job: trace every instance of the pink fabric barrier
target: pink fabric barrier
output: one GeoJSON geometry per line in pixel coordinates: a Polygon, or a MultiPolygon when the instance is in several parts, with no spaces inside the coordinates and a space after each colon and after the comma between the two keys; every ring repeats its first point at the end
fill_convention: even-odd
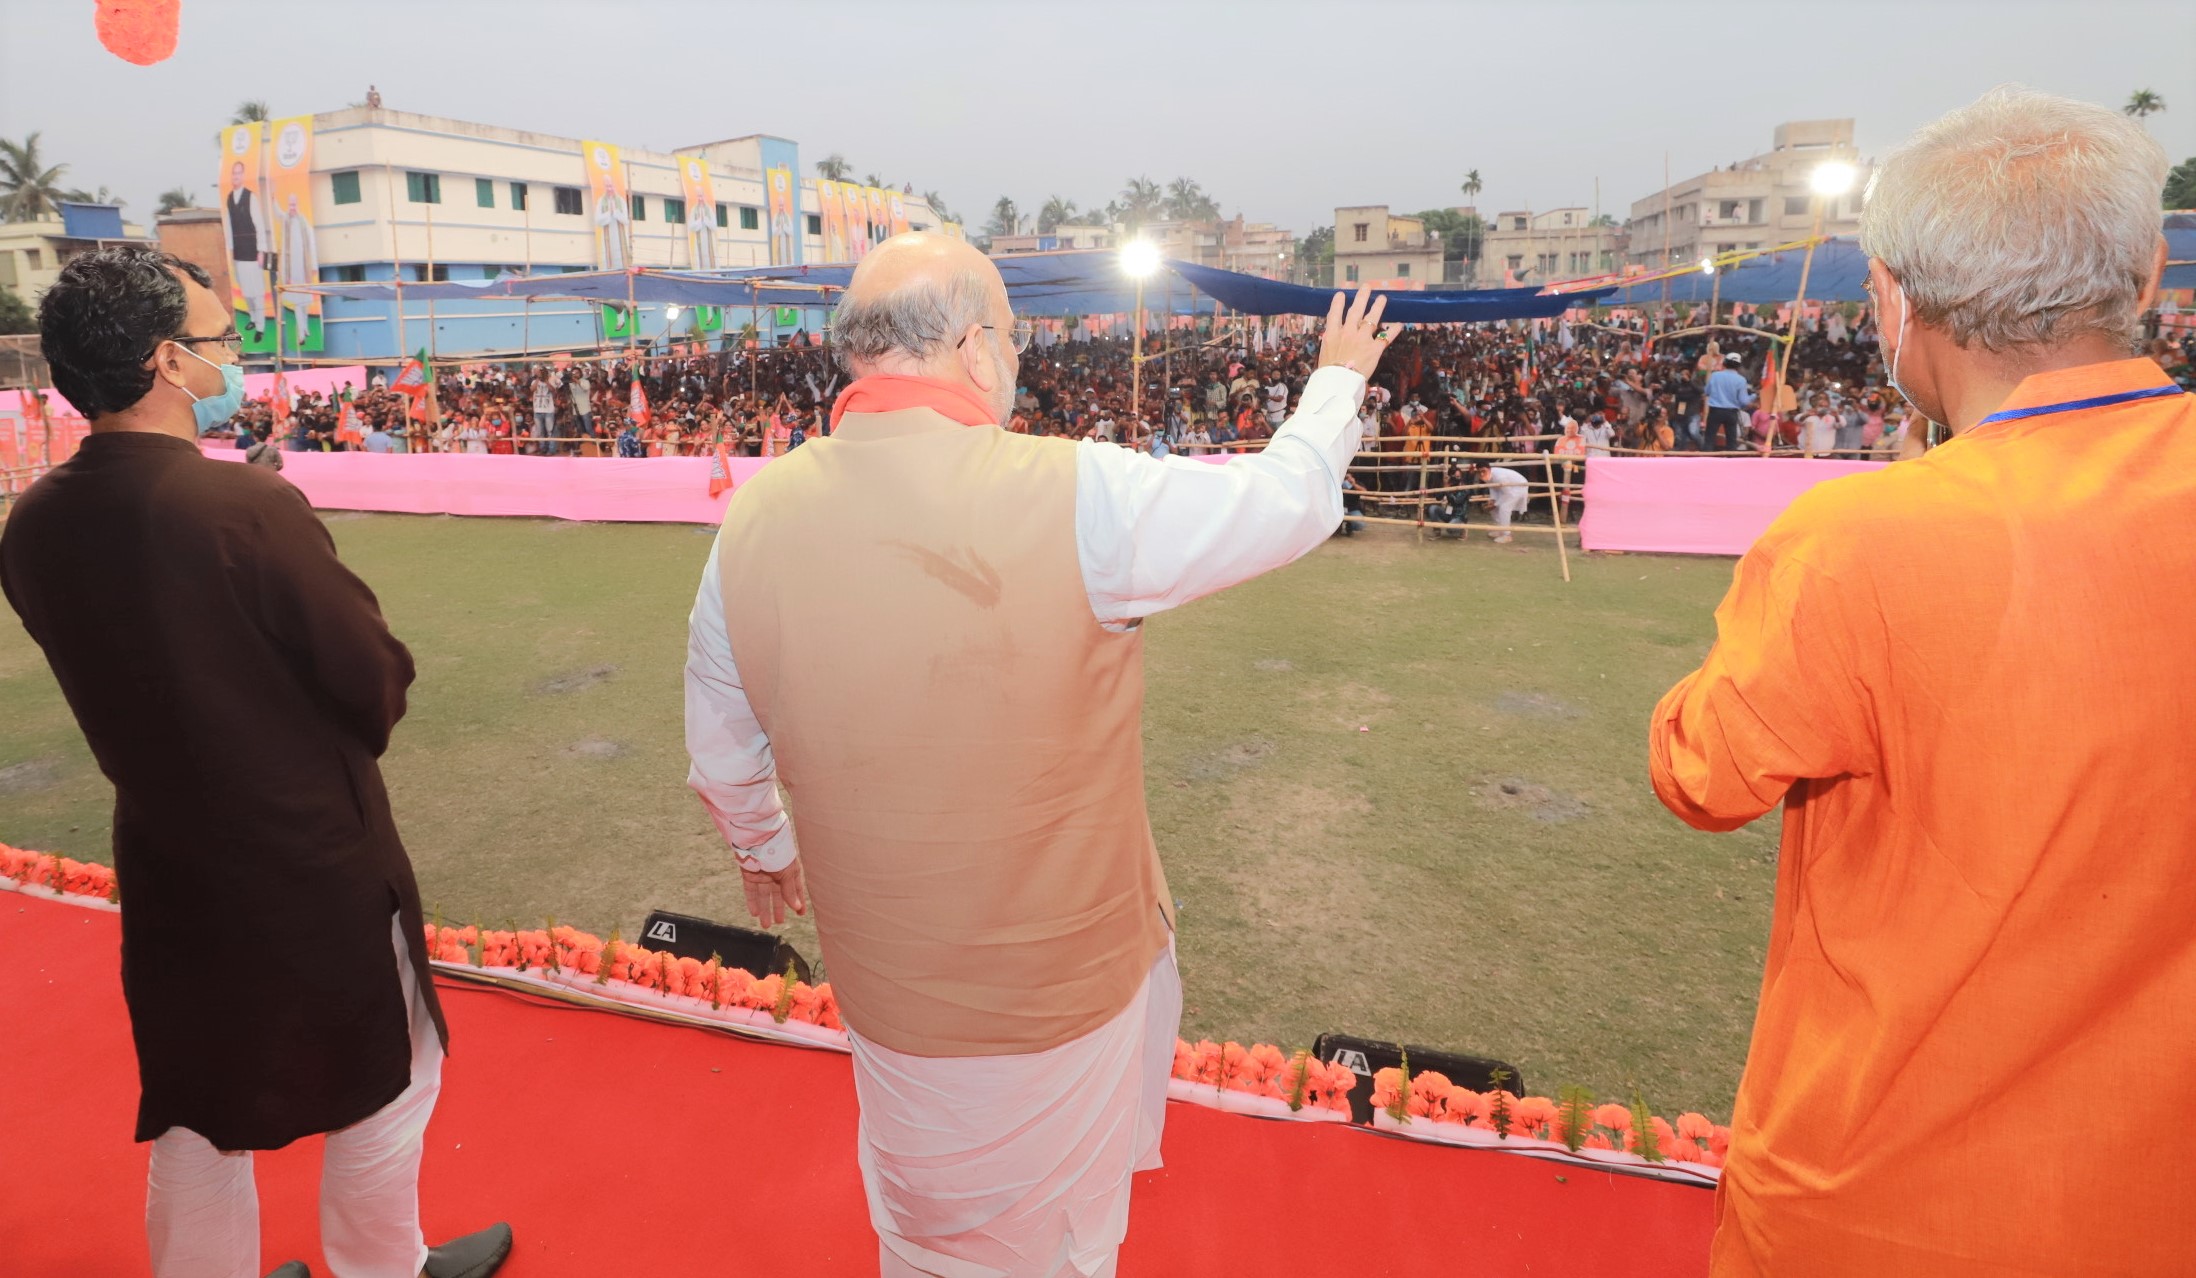
{"type": "Polygon", "coordinates": [[[1723,458],[1594,458],[1587,463],[1584,490],[1586,508],[1579,527],[1585,549],[1732,555],[1742,555],[1795,498],[1819,482],[1881,468],[1884,463],[1839,460],[1723,458]]]}
{"type": "MultiPolygon", "coordinates": [[[[366,369],[363,365],[290,369],[279,375],[294,393],[338,394],[346,382],[362,395],[367,389],[366,369]]],[[[270,373],[246,373],[246,399],[262,399],[271,393],[277,374],[270,373]]],[[[42,389],[50,409],[57,415],[75,415],[74,407],[51,386],[42,389]]],[[[18,390],[0,391],[0,412],[19,411],[22,392],[18,390]]]]}
{"type": "MultiPolygon", "coordinates": [[[[721,523],[731,490],[709,496],[710,457],[683,457],[634,459],[529,457],[520,455],[322,453],[285,451],[283,477],[297,486],[315,508],[422,514],[549,517],[583,521],[721,523]]],[[[735,485],[752,477],[768,459],[733,458],[730,464],[735,485]]],[[[208,445],[203,450],[216,459],[242,462],[242,452],[229,445],[208,445]]]]}
{"type": "MultiPolygon", "coordinates": [[[[297,486],[315,508],[399,513],[562,518],[579,521],[720,524],[732,489],[709,497],[710,458],[548,458],[517,455],[328,453],[285,451],[283,476],[297,486]]],[[[731,475],[736,486],[753,477],[770,459],[730,458],[731,475]]],[[[214,459],[241,462],[244,454],[228,443],[207,443],[202,450],[214,459]]],[[[1222,464],[1224,455],[1198,459],[1222,464]]]]}

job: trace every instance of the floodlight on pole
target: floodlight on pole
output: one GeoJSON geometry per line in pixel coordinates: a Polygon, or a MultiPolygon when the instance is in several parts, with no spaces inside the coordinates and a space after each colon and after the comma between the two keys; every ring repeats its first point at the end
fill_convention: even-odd
{"type": "Polygon", "coordinates": [[[1124,273],[1137,280],[1141,280],[1155,273],[1161,263],[1159,249],[1148,240],[1136,239],[1125,244],[1120,251],[1120,264],[1124,273]]]}
{"type": "Polygon", "coordinates": [[[1827,197],[1841,195],[1852,189],[1858,176],[1857,169],[1851,164],[1839,161],[1827,161],[1815,167],[1810,176],[1810,187],[1816,194],[1827,197]]]}
{"type": "Polygon", "coordinates": [[[1157,271],[1161,260],[1158,248],[1148,241],[1139,238],[1127,242],[1120,251],[1120,264],[1123,271],[1135,281],[1135,306],[1132,356],[1132,417],[1140,423],[1141,366],[1145,359],[1142,350],[1144,322],[1144,289],[1146,279],[1157,271]]]}
{"type": "Polygon", "coordinates": [[[1699,266],[1701,273],[1713,276],[1716,272],[1715,264],[1712,258],[1704,256],[1700,261],[1699,266]]]}

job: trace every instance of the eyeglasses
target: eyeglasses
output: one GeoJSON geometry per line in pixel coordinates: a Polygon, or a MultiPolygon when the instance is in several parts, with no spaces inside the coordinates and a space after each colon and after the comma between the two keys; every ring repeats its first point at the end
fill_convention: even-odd
{"type": "MultiPolygon", "coordinates": [[[[1025,352],[1033,340],[1034,326],[1028,318],[1018,318],[1012,327],[1009,340],[1013,351],[1018,355],[1025,352]]],[[[965,335],[956,344],[956,349],[961,348],[967,340],[965,335]]],[[[996,326],[986,324],[979,327],[996,332],[996,326]]]]}
{"type": "Polygon", "coordinates": [[[206,343],[217,343],[227,347],[232,354],[240,354],[244,340],[241,334],[232,331],[220,335],[175,337],[166,340],[185,346],[206,343]]]}

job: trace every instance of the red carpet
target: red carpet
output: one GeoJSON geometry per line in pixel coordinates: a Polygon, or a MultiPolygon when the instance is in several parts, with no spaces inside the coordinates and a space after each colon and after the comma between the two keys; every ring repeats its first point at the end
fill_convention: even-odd
{"type": "MultiPolygon", "coordinates": [[[[421,1190],[430,1241],[507,1218],[519,1236],[509,1278],[624,1278],[642,1275],[875,1275],[876,1255],[853,1157],[854,1099],[845,1057],[741,1040],[444,982],[454,1049],[429,1137],[421,1190]]],[[[1266,1122],[1177,1103],[1169,1110],[1164,1170],[1138,1178],[1122,1276],[1282,1274],[1678,1275],[1704,1273],[1714,1196],[1702,1189],[1566,1168],[1522,1157],[1427,1146],[1337,1127],[1266,1122]]],[[[7,1084],[0,1092],[0,1277],[83,1278],[147,1273],[142,1217],[146,1147],[131,1143],[137,1080],[119,988],[117,916],[0,893],[0,1026],[5,1026],[7,1084]]],[[[258,1157],[266,1266],[301,1257],[327,1275],[315,1239],[319,1141],[258,1157]]]]}

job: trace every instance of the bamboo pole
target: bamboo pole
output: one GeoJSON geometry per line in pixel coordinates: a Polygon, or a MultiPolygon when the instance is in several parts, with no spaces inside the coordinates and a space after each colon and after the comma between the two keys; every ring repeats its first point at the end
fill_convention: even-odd
{"type": "Polygon", "coordinates": [[[1564,533],[1563,510],[1568,490],[1571,462],[1565,461],[1563,465],[1564,482],[1561,488],[1551,493],[1552,517],[1563,580],[1568,584],[1572,579],[1568,563],[1567,544],[1564,533]]]}

